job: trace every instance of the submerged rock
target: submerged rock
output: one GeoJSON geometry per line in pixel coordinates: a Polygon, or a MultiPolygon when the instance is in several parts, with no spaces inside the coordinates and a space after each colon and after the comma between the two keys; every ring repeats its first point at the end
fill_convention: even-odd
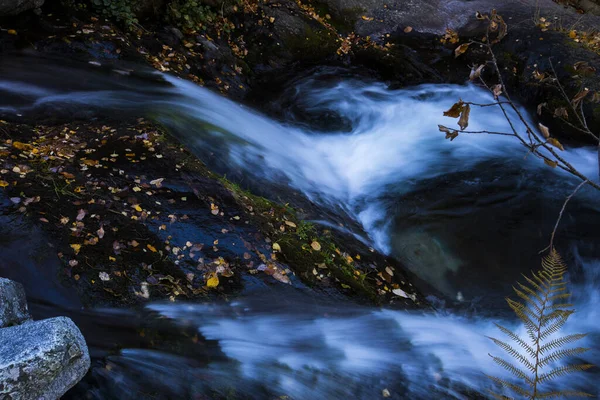
{"type": "Polygon", "coordinates": [[[33,9],[37,9],[44,4],[44,0],[0,0],[0,16],[15,15],[28,10],[33,9]]]}
{"type": "Polygon", "coordinates": [[[4,278],[0,278],[0,328],[9,327],[14,325],[18,325],[30,319],[24,289],[21,284],[4,278]]]}

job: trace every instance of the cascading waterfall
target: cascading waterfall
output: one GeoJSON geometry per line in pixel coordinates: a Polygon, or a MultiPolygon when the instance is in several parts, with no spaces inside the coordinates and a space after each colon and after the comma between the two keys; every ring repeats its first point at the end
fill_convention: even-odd
{"type": "MultiPolygon", "coordinates": [[[[72,69],[35,70],[31,84],[11,78],[9,66],[0,79],[0,116],[29,115],[49,110],[59,112],[75,108],[128,111],[157,118],[200,157],[209,152],[215,153],[219,168],[241,171],[257,184],[287,186],[302,192],[311,200],[326,207],[340,208],[360,222],[373,246],[404,261],[408,267],[450,297],[462,298],[461,285],[468,286],[460,274],[475,274],[477,287],[466,293],[468,302],[476,299],[477,293],[498,290],[489,283],[503,277],[510,283],[517,272],[530,270],[537,265],[510,265],[508,274],[490,261],[490,274],[467,253],[481,251],[487,244],[461,243],[458,232],[473,231],[489,238],[489,259],[505,257],[500,246],[514,258],[527,252],[522,261],[537,259],[538,248],[516,239],[514,248],[505,248],[509,234],[500,230],[516,224],[509,212],[498,225],[498,233],[477,231],[494,210],[519,211],[523,205],[543,199],[557,203],[543,218],[547,227],[555,223],[556,208],[575,183],[567,174],[549,168],[532,156],[513,137],[462,134],[452,142],[445,140],[437,125],[453,126],[457,121],[441,116],[459,98],[481,104],[494,101],[488,93],[473,85],[428,85],[391,91],[385,84],[353,78],[336,79],[336,70],[322,70],[297,81],[285,94],[287,102],[295,106],[284,110],[281,123],[186,81],[163,75],[169,85],[118,75],[97,74],[92,66],[75,70],[88,80],[56,86],[60,70],[65,81],[72,69]],[[333,116],[331,126],[315,128],[310,119],[322,121],[333,116]]],[[[288,291],[281,293],[285,300],[255,294],[226,305],[152,304],[148,309],[199,331],[208,341],[216,341],[226,358],[195,367],[189,359],[151,350],[127,349],[110,358],[117,371],[104,377],[107,396],[127,398],[118,388],[149,384],[157,374],[165,377],[162,390],[182,397],[211,388],[235,387],[250,398],[260,398],[268,393],[296,398],[377,398],[386,387],[395,398],[474,398],[490,384],[482,374],[506,376],[486,355],[501,352],[485,336],[500,336],[494,324],[504,306],[496,299],[511,293],[501,291],[479,316],[460,316],[449,313],[418,314],[335,305],[311,304],[307,296],[288,291]]],[[[599,296],[598,259],[578,254],[579,246],[593,246],[593,238],[579,237],[568,239],[577,256],[573,271],[583,271],[584,278],[574,285],[578,310],[567,330],[591,332],[590,344],[600,350],[596,303],[599,296]]],[[[468,130],[510,132],[507,122],[495,106],[473,110],[468,130]]],[[[594,149],[566,149],[564,156],[584,174],[596,177],[597,161],[594,149]]],[[[573,202],[573,218],[598,218],[598,195],[587,190],[573,202]]],[[[574,386],[598,394],[593,374],[584,375],[574,386]]],[[[589,354],[592,361],[600,361],[598,349],[589,354]]],[[[526,238],[533,227],[518,227],[526,238]]],[[[549,230],[538,234],[547,238],[549,230]]]]}

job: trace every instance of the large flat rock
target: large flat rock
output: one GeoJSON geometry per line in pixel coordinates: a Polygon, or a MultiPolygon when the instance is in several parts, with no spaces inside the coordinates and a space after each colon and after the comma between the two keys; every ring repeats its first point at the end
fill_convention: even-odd
{"type": "Polygon", "coordinates": [[[76,325],[67,317],[58,317],[45,320],[25,323],[18,326],[0,329],[0,398],[8,398],[12,400],[43,399],[50,400],[59,398],[85,375],[90,365],[90,359],[87,347],[83,337],[76,325]]]}
{"type": "Polygon", "coordinates": [[[15,15],[27,10],[39,8],[44,4],[44,0],[0,0],[0,16],[15,15]]]}

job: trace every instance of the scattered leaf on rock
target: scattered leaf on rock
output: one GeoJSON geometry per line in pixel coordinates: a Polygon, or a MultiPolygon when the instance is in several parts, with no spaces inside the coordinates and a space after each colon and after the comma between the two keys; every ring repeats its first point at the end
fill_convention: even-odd
{"type": "Polygon", "coordinates": [[[207,275],[206,284],[206,286],[209,288],[216,288],[219,284],[219,279],[216,273],[214,272],[212,272],[207,275]]]}
{"type": "Polygon", "coordinates": [[[314,240],[311,244],[312,249],[316,251],[320,251],[321,250],[321,246],[319,242],[315,241],[314,240]]]}

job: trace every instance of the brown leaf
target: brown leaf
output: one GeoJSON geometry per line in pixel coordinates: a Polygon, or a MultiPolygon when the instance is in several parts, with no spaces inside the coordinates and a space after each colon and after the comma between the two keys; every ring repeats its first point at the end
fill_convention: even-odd
{"type": "Polygon", "coordinates": [[[464,103],[461,99],[459,102],[455,103],[451,108],[443,113],[443,115],[449,117],[454,118],[458,118],[462,112],[463,111],[464,103]]]}
{"type": "Polygon", "coordinates": [[[455,52],[455,58],[456,58],[465,53],[468,49],[470,45],[470,43],[464,43],[456,48],[454,54],[455,52]]]}
{"type": "Polygon", "coordinates": [[[575,96],[572,101],[574,109],[575,108],[576,108],[583,99],[588,95],[590,91],[588,88],[585,88],[582,90],[576,95],[575,96]]]}
{"type": "Polygon", "coordinates": [[[321,246],[319,242],[315,241],[314,240],[311,244],[312,249],[316,251],[320,251],[321,250],[321,246]]]}
{"type": "Polygon", "coordinates": [[[468,126],[469,122],[470,109],[470,105],[468,103],[463,109],[459,119],[458,124],[461,128],[461,130],[465,130],[468,126]]]}
{"type": "Polygon", "coordinates": [[[480,78],[481,74],[482,73],[485,66],[483,64],[476,68],[472,67],[471,72],[469,78],[472,82],[473,81],[480,78]]]}
{"type": "Polygon", "coordinates": [[[554,112],[554,116],[566,119],[568,119],[568,112],[566,108],[564,107],[559,107],[561,108],[556,108],[554,112]]]}
{"type": "Polygon", "coordinates": [[[553,138],[549,138],[546,142],[553,146],[561,150],[562,151],[564,151],[564,147],[563,146],[557,139],[553,138]]]}
{"type": "Polygon", "coordinates": [[[547,103],[545,101],[544,103],[540,103],[537,107],[537,114],[540,115],[542,114],[542,111],[544,107],[547,107],[547,103]]]}
{"type": "Polygon", "coordinates": [[[544,125],[540,123],[538,123],[538,126],[541,132],[544,137],[544,138],[548,139],[550,136],[549,128],[544,125]]]}
{"type": "Polygon", "coordinates": [[[478,20],[484,20],[489,18],[490,17],[486,14],[482,14],[478,11],[477,10],[475,15],[478,20]]]}
{"type": "Polygon", "coordinates": [[[502,93],[502,85],[500,84],[498,84],[493,87],[493,94],[495,99],[497,100],[502,93]]]}
{"type": "Polygon", "coordinates": [[[558,166],[558,162],[547,159],[544,159],[545,164],[551,166],[549,167],[556,168],[558,166]]]}
{"type": "Polygon", "coordinates": [[[458,131],[454,130],[451,129],[442,125],[438,125],[440,131],[446,133],[446,139],[450,139],[451,141],[459,135],[458,131]]]}
{"type": "Polygon", "coordinates": [[[412,32],[413,28],[411,26],[407,26],[404,30],[404,33],[408,33],[412,32]]]}

